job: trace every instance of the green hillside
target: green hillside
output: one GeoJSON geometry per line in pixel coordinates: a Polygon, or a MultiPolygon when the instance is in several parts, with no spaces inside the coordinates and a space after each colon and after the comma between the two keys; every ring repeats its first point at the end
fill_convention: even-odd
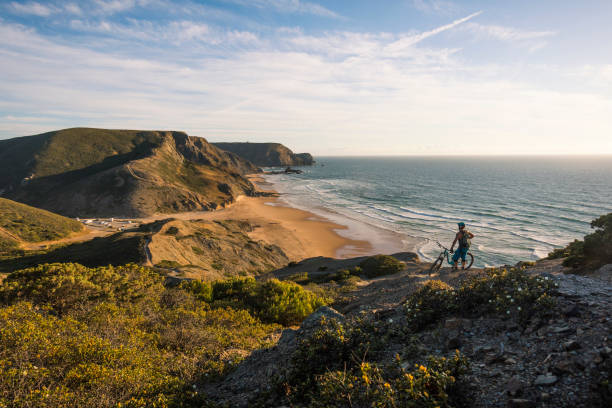
{"type": "Polygon", "coordinates": [[[80,231],[84,228],[79,222],[53,213],[9,200],[0,197],[0,252],[18,248],[21,242],[37,242],[61,239],[70,235],[71,233],[80,231]]]}
{"type": "Polygon", "coordinates": [[[145,216],[158,213],[213,209],[231,202],[240,194],[253,194],[254,186],[241,175],[260,171],[253,164],[234,154],[216,148],[202,138],[192,137],[182,132],[95,129],[87,128],[72,128],[33,136],[16,138],[0,141],[0,194],[14,200],[69,216],[145,216]]]}

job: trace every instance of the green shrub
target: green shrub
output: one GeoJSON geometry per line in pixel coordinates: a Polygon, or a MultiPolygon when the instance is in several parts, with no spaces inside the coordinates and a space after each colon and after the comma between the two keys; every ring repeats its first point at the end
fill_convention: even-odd
{"type": "Polygon", "coordinates": [[[409,325],[415,329],[420,329],[447,316],[458,314],[469,317],[475,317],[487,314],[495,314],[503,316],[517,316],[521,322],[526,322],[534,314],[548,310],[554,304],[555,284],[547,277],[527,275],[523,270],[516,268],[510,269],[493,269],[488,271],[486,276],[469,279],[463,282],[457,290],[440,281],[429,281],[407,299],[404,305],[409,325]]]}
{"type": "Polygon", "coordinates": [[[410,326],[415,329],[420,329],[431,323],[439,320],[446,315],[456,312],[458,307],[455,290],[447,284],[438,280],[429,280],[419,289],[408,298],[404,305],[408,318],[410,326]]]}
{"type": "Polygon", "coordinates": [[[404,267],[403,263],[391,256],[387,255],[376,255],[366,259],[359,264],[367,278],[373,278],[386,275],[394,274],[401,271],[404,267]]]}
{"type": "Polygon", "coordinates": [[[180,286],[194,295],[197,299],[208,303],[212,302],[213,298],[213,289],[211,284],[209,283],[197,280],[190,280],[186,281],[183,281],[180,286]]]}
{"type": "Polygon", "coordinates": [[[192,251],[197,255],[201,256],[205,255],[205,251],[200,248],[196,246],[192,246],[192,251]]]}
{"type": "Polygon", "coordinates": [[[150,269],[134,265],[120,267],[88,268],[75,264],[51,264],[12,273],[0,285],[0,406],[17,407],[25,406],[55,408],[70,406],[97,407],[205,407],[210,405],[194,387],[224,374],[236,364],[244,353],[268,345],[266,338],[279,326],[263,324],[247,311],[221,307],[214,309],[200,298],[206,299],[209,285],[190,282],[171,289],[162,285],[163,277],[150,269]]]}
{"type": "Polygon", "coordinates": [[[62,314],[74,308],[80,308],[103,301],[108,301],[124,303],[129,302],[133,303],[144,298],[154,302],[158,300],[157,297],[162,290],[164,278],[159,274],[150,269],[133,264],[117,267],[110,266],[106,267],[88,268],[79,264],[45,264],[11,273],[2,283],[0,287],[0,302],[9,303],[17,299],[24,299],[37,305],[44,305],[52,308],[58,313],[62,314]]]}
{"type": "Polygon", "coordinates": [[[165,269],[177,269],[181,267],[181,264],[176,261],[172,260],[162,260],[154,266],[165,269]]]}
{"type": "Polygon", "coordinates": [[[282,282],[276,279],[259,282],[250,276],[246,278],[232,278],[207,284],[199,281],[184,282],[181,286],[201,300],[206,301],[214,308],[227,307],[245,309],[265,322],[278,323],[285,325],[297,324],[325,303],[322,299],[294,282],[288,281],[282,282]]]}
{"type": "Polygon", "coordinates": [[[286,325],[295,324],[299,323],[318,308],[324,304],[322,300],[318,298],[312,293],[303,289],[301,286],[292,282],[283,282],[273,279],[265,282],[258,287],[252,300],[257,315],[265,321],[272,322],[277,322],[286,325]]]}
{"type": "Polygon", "coordinates": [[[591,227],[595,229],[593,233],[586,235],[582,241],[576,240],[569,244],[564,248],[556,249],[548,255],[549,259],[565,258],[562,265],[574,268],[596,268],[605,264],[612,263],[612,212],[596,219],[591,222],[591,227]]]}
{"type": "Polygon", "coordinates": [[[179,233],[179,229],[175,226],[171,226],[166,230],[165,234],[170,235],[177,235],[179,233]]]}

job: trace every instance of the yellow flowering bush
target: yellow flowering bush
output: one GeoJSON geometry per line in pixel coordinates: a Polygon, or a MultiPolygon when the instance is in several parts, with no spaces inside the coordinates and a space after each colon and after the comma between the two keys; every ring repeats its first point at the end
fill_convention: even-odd
{"type": "Polygon", "coordinates": [[[50,264],[13,272],[0,285],[0,407],[159,407],[206,407],[211,405],[199,391],[203,383],[223,375],[241,359],[245,352],[266,346],[268,334],[278,329],[278,325],[263,323],[249,312],[224,305],[214,308],[183,288],[168,288],[163,285],[163,277],[152,270],[135,265],[119,267],[89,268],[75,264],[50,264]]]}
{"type": "Polygon", "coordinates": [[[318,388],[317,395],[310,400],[309,407],[315,408],[355,406],[389,408],[418,408],[453,407],[453,401],[450,395],[458,377],[465,373],[468,367],[467,360],[457,351],[452,358],[438,357],[429,357],[427,365],[416,365],[411,369],[405,368],[398,360],[395,368],[385,370],[375,364],[363,362],[354,370],[330,371],[321,375],[317,379],[318,388]]]}

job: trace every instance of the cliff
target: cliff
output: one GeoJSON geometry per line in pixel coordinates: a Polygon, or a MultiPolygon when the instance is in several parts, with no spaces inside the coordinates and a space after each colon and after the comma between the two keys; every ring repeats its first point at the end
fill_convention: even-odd
{"type": "Polygon", "coordinates": [[[226,151],[234,153],[258,166],[272,167],[283,166],[296,166],[311,165],[315,162],[311,154],[307,153],[293,153],[290,149],[283,145],[278,143],[242,143],[238,142],[232,143],[220,143],[213,143],[215,146],[226,151]]]}

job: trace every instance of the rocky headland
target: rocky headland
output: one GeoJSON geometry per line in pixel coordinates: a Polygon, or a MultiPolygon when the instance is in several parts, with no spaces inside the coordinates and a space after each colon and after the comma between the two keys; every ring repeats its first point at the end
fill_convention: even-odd
{"type": "Polygon", "coordinates": [[[258,166],[265,167],[309,166],[315,163],[314,159],[310,153],[293,153],[290,149],[283,145],[278,143],[222,142],[215,142],[214,145],[219,148],[236,154],[258,166]]]}

